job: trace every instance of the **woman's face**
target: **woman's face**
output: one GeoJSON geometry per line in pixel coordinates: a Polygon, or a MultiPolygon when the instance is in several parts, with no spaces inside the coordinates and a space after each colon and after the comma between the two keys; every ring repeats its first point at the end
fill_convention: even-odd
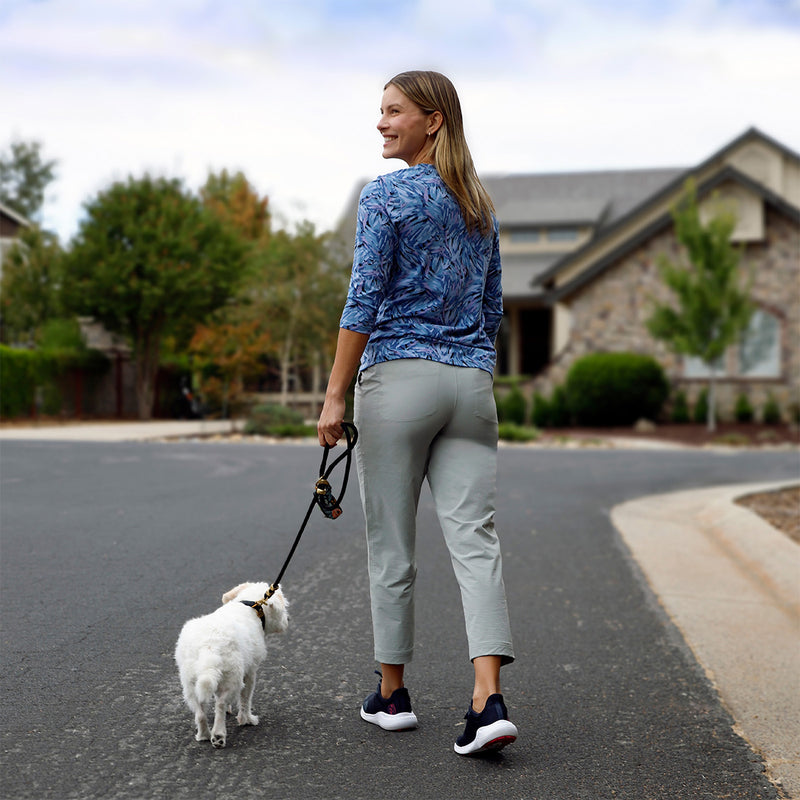
{"type": "Polygon", "coordinates": [[[437,127],[433,118],[438,116],[436,112],[431,115],[425,114],[419,106],[408,98],[399,88],[390,83],[383,93],[381,109],[381,117],[377,127],[384,138],[383,157],[387,159],[392,158],[399,158],[407,162],[408,166],[414,166],[425,161],[428,154],[430,142],[427,134],[437,127]]]}

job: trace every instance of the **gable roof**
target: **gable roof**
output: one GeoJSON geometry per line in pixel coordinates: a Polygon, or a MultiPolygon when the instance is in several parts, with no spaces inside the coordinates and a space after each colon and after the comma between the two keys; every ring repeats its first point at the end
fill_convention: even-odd
{"type": "MultiPolygon", "coordinates": [[[[481,176],[481,180],[492,199],[500,226],[506,229],[540,227],[590,226],[597,229],[611,224],[672,180],[688,170],[684,168],[591,171],[555,173],[498,174],[481,176]]],[[[368,181],[363,179],[356,184],[351,194],[337,228],[347,237],[354,235],[356,211],[360,192],[368,181]]],[[[550,264],[558,254],[552,254],[549,259],[550,264]]],[[[530,295],[530,285],[525,290],[530,295]]]]}
{"type": "Polygon", "coordinates": [[[7,217],[19,226],[27,227],[31,227],[31,222],[18,212],[6,205],[0,202],[0,214],[7,217]]]}
{"type": "Polygon", "coordinates": [[[695,168],[680,174],[652,195],[607,226],[583,246],[560,258],[548,268],[532,279],[531,288],[541,287],[552,282],[570,270],[576,270],[576,274],[548,293],[548,299],[558,300],[572,293],[600,274],[623,255],[636,247],[667,225],[671,224],[670,201],[681,194],[686,179],[692,176],[699,178],[698,196],[706,194],[727,180],[731,180],[758,194],[768,203],[795,219],[800,219],[800,209],[781,196],[728,162],[728,158],[750,140],[760,141],[800,165],[800,155],[755,128],[750,128],[695,168]]]}
{"type": "Polygon", "coordinates": [[[499,225],[506,228],[545,226],[583,226],[602,227],[612,223],[677,176],[685,173],[686,168],[662,168],[657,169],[619,170],[499,175],[482,176],[481,180],[493,200],[499,225]]]}
{"type": "MultiPolygon", "coordinates": [[[[599,259],[573,279],[546,294],[549,300],[556,301],[572,294],[601,274],[621,258],[633,251],[657,233],[673,224],[671,212],[667,211],[638,230],[621,244],[599,259]]],[[[696,188],[698,197],[703,197],[726,182],[735,182],[761,197],[768,204],[776,208],[793,220],[800,223],[800,209],[788,203],[781,197],[732,166],[727,166],[696,188]]],[[[544,283],[547,278],[542,272],[533,282],[537,284],[544,283]]],[[[570,259],[566,258],[560,263],[565,263],[570,259]]],[[[558,264],[550,269],[555,270],[558,264]]]]}

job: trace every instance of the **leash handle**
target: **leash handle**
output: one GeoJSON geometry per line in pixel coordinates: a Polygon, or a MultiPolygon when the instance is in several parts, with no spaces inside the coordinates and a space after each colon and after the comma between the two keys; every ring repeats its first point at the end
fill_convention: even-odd
{"type": "Polygon", "coordinates": [[[315,487],[315,492],[310,503],[305,516],[288,555],[277,577],[265,595],[264,601],[268,600],[277,589],[297,547],[315,506],[319,505],[325,515],[333,519],[341,515],[341,509],[339,505],[345,494],[352,460],[352,454],[358,438],[357,428],[351,423],[343,421],[342,425],[347,443],[346,450],[326,468],[330,447],[326,443],[320,467],[320,476],[315,487]],[[328,479],[333,469],[345,458],[347,459],[341,493],[338,500],[331,495],[328,479]],[[326,501],[332,509],[338,509],[338,513],[327,513],[320,498],[324,496],[330,499],[326,501]],[[327,487],[327,492],[318,493],[322,480],[327,487]]]}
{"type": "Polygon", "coordinates": [[[342,422],[342,426],[347,444],[345,452],[340,455],[331,465],[326,471],[326,465],[329,453],[332,448],[329,444],[324,444],[324,451],[319,473],[321,477],[327,478],[335,466],[345,457],[350,458],[358,438],[358,431],[354,424],[349,422],[342,422]]]}
{"type": "Polygon", "coordinates": [[[332,462],[330,466],[326,468],[327,461],[331,446],[326,444],[319,472],[320,476],[316,484],[315,497],[326,517],[336,519],[341,513],[340,504],[344,497],[349,477],[352,459],[352,454],[358,438],[357,428],[351,423],[343,421],[342,426],[347,443],[345,451],[332,462]],[[347,458],[341,491],[338,500],[332,495],[328,479],[334,468],[345,458],[347,458]]]}

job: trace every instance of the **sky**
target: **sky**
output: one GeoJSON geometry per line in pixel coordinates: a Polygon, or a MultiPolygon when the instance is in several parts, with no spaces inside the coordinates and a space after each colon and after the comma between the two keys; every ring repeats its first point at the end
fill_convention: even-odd
{"type": "Polygon", "coordinates": [[[78,231],[84,205],[114,182],[148,174],[180,178],[195,192],[212,171],[242,171],[261,196],[268,195],[275,225],[288,228],[307,218],[322,232],[338,224],[358,184],[406,164],[381,158],[382,140],[376,128],[383,86],[394,74],[409,69],[435,69],[448,75],[459,91],[470,148],[479,173],[489,174],[695,166],[753,125],[797,152],[800,148],[800,0],[393,0],[75,0],[0,0],[0,151],[7,152],[12,140],[41,141],[44,158],[57,160],[56,178],[48,192],[41,222],[67,243],[78,231]]]}

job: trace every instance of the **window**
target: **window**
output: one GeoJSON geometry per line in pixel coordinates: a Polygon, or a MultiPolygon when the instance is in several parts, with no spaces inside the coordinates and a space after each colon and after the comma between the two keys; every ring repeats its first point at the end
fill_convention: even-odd
{"type": "Polygon", "coordinates": [[[578,230],[574,228],[553,228],[548,230],[547,235],[549,241],[554,242],[570,242],[578,240],[578,230]]]}
{"type": "Polygon", "coordinates": [[[780,377],[781,372],[780,357],[780,325],[778,319],[773,315],[759,308],[753,314],[749,325],[743,336],[739,346],[738,358],[740,375],[748,377],[780,377]]]}
{"type": "MultiPolygon", "coordinates": [[[[684,356],[684,377],[689,378],[704,378],[711,377],[712,373],[712,368],[708,367],[699,357],[684,356]]],[[[713,374],[716,376],[721,376],[725,374],[725,361],[724,357],[719,357],[713,364],[713,374]]]]}
{"type": "Polygon", "coordinates": [[[535,243],[540,241],[541,239],[540,231],[535,229],[517,229],[510,231],[510,242],[515,244],[520,243],[535,243]]]}
{"type": "MultiPolygon", "coordinates": [[[[758,309],[753,313],[748,327],[743,334],[737,346],[730,350],[716,361],[713,366],[713,374],[718,377],[777,378],[781,376],[781,353],[780,349],[781,327],[779,319],[774,315],[762,309],[758,309]]],[[[712,369],[706,366],[699,358],[686,356],[683,360],[684,378],[697,379],[712,377],[712,369]]]]}

